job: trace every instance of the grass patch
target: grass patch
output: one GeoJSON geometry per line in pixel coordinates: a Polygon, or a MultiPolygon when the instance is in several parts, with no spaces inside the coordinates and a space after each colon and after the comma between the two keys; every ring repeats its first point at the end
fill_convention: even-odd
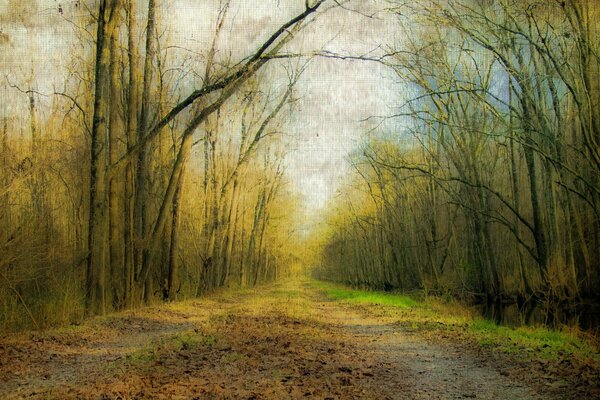
{"type": "MultiPolygon", "coordinates": [[[[124,360],[125,366],[139,368],[156,368],[154,364],[157,360],[164,359],[166,355],[205,347],[211,347],[217,345],[218,341],[217,337],[200,332],[197,330],[190,330],[181,332],[156,342],[153,342],[142,348],[134,351],[126,356],[124,360]]],[[[118,369],[116,365],[112,365],[110,369],[118,369]]]]}
{"type": "MultiPolygon", "coordinates": [[[[449,337],[455,340],[469,340],[493,351],[500,351],[528,359],[561,360],[567,358],[587,363],[600,363],[600,354],[595,339],[586,338],[579,332],[566,330],[554,330],[543,327],[510,327],[497,325],[493,322],[482,318],[470,308],[452,300],[430,297],[420,301],[406,295],[372,291],[357,290],[338,284],[315,281],[310,284],[321,291],[331,300],[375,306],[390,306],[383,312],[401,325],[414,330],[420,330],[423,334],[449,337]]],[[[380,308],[373,308],[373,312],[382,312],[380,308]]]]}
{"type": "Polygon", "coordinates": [[[277,289],[278,290],[273,290],[269,292],[269,296],[276,297],[274,298],[293,299],[297,299],[301,297],[302,293],[301,292],[297,290],[293,290],[277,289]]]}
{"type": "Polygon", "coordinates": [[[404,295],[396,294],[392,294],[384,292],[359,290],[351,289],[343,286],[321,282],[315,282],[314,285],[318,287],[329,298],[333,300],[367,304],[382,305],[400,308],[407,308],[422,307],[423,304],[412,298],[404,295]]]}
{"type": "Polygon", "coordinates": [[[178,351],[183,350],[191,349],[201,347],[211,347],[217,344],[218,340],[216,336],[204,334],[195,330],[193,331],[185,331],[174,336],[165,344],[165,347],[178,351]]]}
{"type": "Polygon", "coordinates": [[[476,338],[480,344],[491,346],[508,353],[524,354],[529,358],[540,358],[554,360],[569,357],[586,361],[600,362],[600,355],[593,344],[581,338],[576,334],[566,331],[553,330],[543,327],[521,327],[515,328],[498,325],[491,321],[478,318],[469,323],[469,330],[476,338]]]}

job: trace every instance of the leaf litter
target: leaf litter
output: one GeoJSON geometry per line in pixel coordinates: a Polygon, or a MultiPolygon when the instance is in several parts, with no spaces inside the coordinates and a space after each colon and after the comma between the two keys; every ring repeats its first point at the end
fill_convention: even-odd
{"type": "Polygon", "coordinates": [[[576,394],[575,383],[557,376],[557,369],[532,368],[530,374],[522,374],[531,365],[487,353],[456,336],[434,331],[426,333],[399,325],[392,315],[381,307],[357,306],[328,300],[306,282],[289,281],[251,290],[224,292],[206,298],[156,306],[94,319],[79,326],[51,331],[9,336],[0,340],[0,398],[67,399],[429,399],[502,398],[525,399],[569,398],[569,393],[576,394]]]}

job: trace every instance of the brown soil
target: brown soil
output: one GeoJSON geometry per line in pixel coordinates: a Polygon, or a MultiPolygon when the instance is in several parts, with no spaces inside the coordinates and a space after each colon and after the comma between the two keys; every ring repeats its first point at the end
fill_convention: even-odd
{"type": "Polygon", "coordinates": [[[570,388],[565,387],[558,391],[546,390],[540,385],[539,372],[525,373],[526,365],[515,364],[507,357],[492,357],[464,343],[411,331],[394,322],[388,313],[377,314],[364,308],[327,301],[308,285],[289,282],[253,291],[223,294],[210,298],[154,307],[93,320],[81,326],[50,332],[13,336],[0,340],[0,398],[73,399],[284,399],[292,398],[343,399],[524,399],[569,398],[570,388]]]}

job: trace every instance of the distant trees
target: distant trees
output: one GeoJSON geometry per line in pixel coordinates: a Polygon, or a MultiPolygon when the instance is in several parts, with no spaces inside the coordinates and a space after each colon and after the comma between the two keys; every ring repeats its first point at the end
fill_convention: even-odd
{"type": "Polygon", "coordinates": [[[563,300],[595,296],[600,285],[599,257],[596,249],[600,246],[598,137],[600,93],[597,81],[589,78],[600,70],[597,11],[591,1],[511,1],[482,2],[465,0],[452,2],[426,1],[418,7],[398,6],[398,25],[405,31],[407,40],[391,50],[385,62],[409,88],[410,96],[394,117],[406,124],[402,131],[366,141],[364,149],[354,157],[359,191],[367,192],[348,205],[340,205],[346,217],[332,228],[320,274],[359,285],[378,287],[421,288],[493,299],[532,296],[563,300]]]}
{"type": "Polygon", "coordinates": [[[285,271],[286,251],[279,246],[280,220],[291,217],[283,211],[291,200],[286,190],[283,161],[287,149],[279,127],[293,104],[293,90],[303,67],[278,55],[325,2],[312,2],[260,43],[255,51],[236,60],[219,53],[220,38],[228,16],[229,1],[220,3],[211,46],[198,52],[171,46],[161,22],[166,8],[153,0],[98,0],[84,3],[90,13],[76,17],[71,23],[77,27],[78,45],[62,92],[50,95],[16,86],[27,99],[28,107],[18,118],[28,119],[30,132],[18,133],[7,112],[0,130],[0,218],[2,225],[0,232],[0,301],[5,329],[29,325],[41,326],[139,305],[157,298],[168,300],[198,295],[225,285],[252,285],[276,278],[285,271]],[[281,80],[267,64],[277,56],[279,65],[287,64],[289,80],[281,80]],[[42,116],[37,99],[49,99],[51,111],[42,116]]]}

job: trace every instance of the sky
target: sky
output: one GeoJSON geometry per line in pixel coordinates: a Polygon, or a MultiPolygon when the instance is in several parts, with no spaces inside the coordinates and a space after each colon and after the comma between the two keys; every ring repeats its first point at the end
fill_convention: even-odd
{"type": "MultiPolygon", "coordinates": [[[[391,84],[390,72],[377,63],[365,61],[348,61],[326,58],[315,58],[297,85],[296,95],[301,99],[295,118],[286,127],[296,139],[288,158],[288,174],[294,187],[300,194],[309,213],[320,213],[343,182],[349,167],[346,158],[360,143],[364,135],[373,125],[362,121],[372,116],[390,114],[389,107],[396,97],[398,88],[391,84]]],[[[395,31],[394,21],[379,11],[387,5],[383,2],[358,0],[348,3],[348,9],[330,10],[322,15],[302,32],[290,46],[290,50],[308,54],[324,50],[339,54],[361,55],[369,53],[389,42],[395,31]],[[374,16],[368,19],[355,11],[374,16]]],[[[223,40],[223,48],[239,49],[244,54],[248,54],[285,21],[303,10],[305,0],[273,0],[260,2],[241,1],[233,2],[230,12],[230,17],[223,40]]],[[[201,41],[206,48],[212,38],[212,25],[204,30],[195,28],[198,15],[212,14],[215,19],[214,7],[206,8],[206,2],[176,0],[175,5],[179,15],[174,20],[182,21],[174,34],[184,41],[201,41]]]]}
{"type": "MultiPolygon", "coordinates": [[[[349,168],[346,158],[357,147],[372,124],[364,121],[371,116],[390,114],[390,107],[398,97],[398,89],[390,78],[390,72],[377,63],[365,61],[347,61],[325,58],[315,58],[305,72],[297,86],[296,95],[300,99],[294,118],[284,125],[295,140],[289,153],[287,170],[293,186],[299,193],[308,212],[320,212],[340,187],[349,168]]],[[[68,56],[72,43],[72,25],[70,21],[75,13],[85,13],[85,1],[71,0],[0,0],[0,67],[5,79],[19,81],[35,74],[39,91],[49,90],[54,83],[53,76],[68,56]]],[[[363,55],[388,43],[394,34],[394,21],[377,12],[384,5],[375,1],[356,0],[348,4],[348,10],[340,9],[330,10],[322,15],[299,35],[290,46],[290,50],[306,53],[325,50],[340,54],[363,55]],[[367,18],[353,10],[359,10],[375,17],[367,18]]],[[[286,20],[302,11],[305,0],[272,0],[258,1],[234,0],[230,9],[224,34],[220,44],[220,56],[236,58],[248,54],[286,20]]],[[[217,10],[217,0],[169,0],[169,15],[162,15],[161,25],[165,28],[172,42],[189,49],[205,49],[210,46],[217,10]]]]}

